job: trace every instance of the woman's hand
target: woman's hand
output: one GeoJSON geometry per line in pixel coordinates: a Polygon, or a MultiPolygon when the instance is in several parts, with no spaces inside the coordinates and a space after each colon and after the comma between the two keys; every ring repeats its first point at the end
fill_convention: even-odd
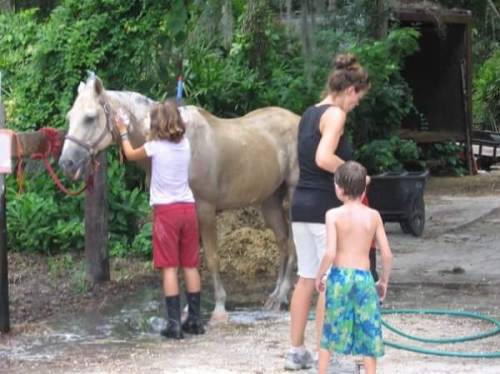
{"type": "Polygon", "coordinates": [[[315,280],[315,285],[317,292],[322,293],[320,292],[324,292],[325,288],[325,281],[326,275],[324,274],[318,274],[315,280]]]}

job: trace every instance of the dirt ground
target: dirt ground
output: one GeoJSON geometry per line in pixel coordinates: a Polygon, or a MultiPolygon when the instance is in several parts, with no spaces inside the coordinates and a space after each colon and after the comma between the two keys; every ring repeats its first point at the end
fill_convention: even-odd
{"type": "MultiPolygon", "coordinates": [[[[288,348],[289,316],[287,311],[267,312],[261,308],[274,283],[277,255],[271,233],[265,230],[256,210],[248,209],[234,213],[225,213],[219,218],[221,265],[225,287],[228,292],[229,323],[224,325],[209,325],[205,335],[175,342],[163,340],[149,327],[139,329],[130,314],[151,312],[161,317],[162,306],[150,301],[143,302],[144,290],[152,290],[152,299],[159,298],[158,278],[148,263],[126,260],[115,260],[112,265],[112,282],[90,291],[84,289],[78,272],[79,256],[50,259],[31,255],[9,254],[9,269],[12,333],[0,337],[0,373],[282,373],[284,354],[288,348]],[[120,318],[121,333],[104,334],[98,329],[113,323],[120,318]]],[[[390,223],[386,227],[395,256],[394,270],[385,308],[439,308],[475,311],[500,319],[500,175],[496,173],[462,178],[430,178],[425,195],[426,211],[426,227],[423,236],[418,238],[402,233],[398,224],[390,223]]],[[[425,355],[386,347],[386,354],[380,361],[380,373],[500,373],[500,359],[471,359],[425,355]]],[[[385,317],[386,321],[407,332],[432,338],[470,335],[492,329],[493,325],[483,321],[452,317],[390,315],[385,317]]],[[[396,336],[385,328],[385,339],[427,348],[451,351],[500,352],[500,335],[463,344],[443,346],[416,344],[396,336]]],[[[307,332],[307,345],[312,347],[314,338],[313,325],[310,321],[307,332]]]]}

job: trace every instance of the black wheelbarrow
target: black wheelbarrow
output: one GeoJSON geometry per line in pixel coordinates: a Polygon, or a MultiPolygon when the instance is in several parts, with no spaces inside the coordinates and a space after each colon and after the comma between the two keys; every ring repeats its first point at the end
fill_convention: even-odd
{"type": "Polygon", "coordinates": [[[429,171],[417,172],[408,172],[387,172],[376,176],[372,176],[370,185],[368,187],[368,195],[370,206],[379,211],[384,222],[399,222],[401,228],[404,233],[410,233],[415,236],[421,236],[424,230],[425,224],[425,205],[423,197],[426,182],[429,175],[429,171]]]}

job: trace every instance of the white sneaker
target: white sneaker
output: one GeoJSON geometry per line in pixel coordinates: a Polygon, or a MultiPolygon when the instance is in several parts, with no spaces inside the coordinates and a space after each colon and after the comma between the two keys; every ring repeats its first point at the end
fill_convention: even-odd
{"type": "MultiPolygon", "coordinates": [[[[347,358],[343,357],[337,353],[333,353],[330,358],[328,365],[327,372],[329,374],[360,374],[356,364],[347,358]]],[[[306,373],[310,374],[314,374],[318,373],[317,365],[318,366],[317,360],[312,368],[306,373]]]]}
{"type": "Polygon", "coordinates": [[[352,356],[347,356],[337,353],[333,353],[330,359],[328,369],[328,373],[351,374],[358,373],[357,367],[354,361],[352,356]]]}
{"type": "Polygon", "coordinates": [[[314,365],[314,361],[312,356],[310,352],[306,350],[302,355],[297,353],[290,353],[292,352],[287,353],[285,360],[285,364],[284,366],[285,370],[296,370],[309,369],[314,365]]]}

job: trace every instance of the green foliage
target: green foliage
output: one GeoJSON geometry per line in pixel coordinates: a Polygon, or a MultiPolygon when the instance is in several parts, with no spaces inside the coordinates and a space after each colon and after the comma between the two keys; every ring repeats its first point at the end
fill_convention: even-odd
{"type": "Polygon", "coordinates": [[[16,102],[13,96],[12,92],[16,84],[24,79],[21,73],[29,63],[33,53],[34,45],[39,34],[39,29],[40,25],[36,18],[37,10],[31,10],[16,14],[0,14],[0,72],[2,72],[2,97],[6,110],[7,122],[12,121],[15,117],[16,102]]]}
{"type": "Polygon", "coordinates": [[[411,91],[407,83],[402,77],[400,73],[406,57],[417,51],[419,33],[412,28],[392,30],[385,39],[371,43],[368,42],[354,46],[351,50],[358,56],[370,75],[371,89],[351,117],[353,139],[357,145],[365,144],[372,139],[388,138],[398,133],[403,119],[414,108],[411,91]]]}
{"type": "Polygon", "coordinates": [[[7,178],[7,218],[8,242],[9,248],[30,252],[40,252],[49,253],[70,250],[74,248],[83,248],[83,235],[84,231],[83,220],[74,213],[80,211],[82,198],[68,199],[56,190],[50,178],[45,173],[33,178],[27,177],[25,185],[25,193],[17,194],[17,186],[12,179],[7,178]]]}
{"type": "MultiPolygon", "coordinates": [[[[474,121],[480,123],[485,123],[500,124],[500,48],[495,51],[495,52],[484,64],[479,71],[474,82],[474,93],[473,97],[474,121]]],[[[489,126],[490,128],[494,128],[494,126],[489,126]]]]}
{"type": "Polygon", "coordinates": [[[12,75],[7,83],[7,99],[9,103],[9,124],[20,131],[44,125],[60,128],[64,123],[65,114],[71,106],[78,83],[85,78],[87,70],[95,71],[103,80],[108,87],[132,89],[153,97],[163,96],[167,90],[173,91],[177,72],[173,67],[179,57],[169,52],[174,41],[179,39],[179,13],[183,8],[176,5],[180,1],[172,2],[176,17],[164,17],[169,14],[170,7],[160,2],[147,1],[95,0],[84,1],[64,0],[51,14],[45,23],[37,23],[34,11],[30,11],[2,17],[12,19],[6,21],[11,30],[4,29],[2,38],[7,40],[5,50],[14,49],[10,57],[0,63],[0,69],[12,75]],[[21,37],[16,34],[28,36],[21,37]],[[29,26],[24,26],[23,21],[29,26]]]}
{"type": "Polygon", "coordinates": [[[424,148],[423,153],[425,159],[430,160],[431,166],[431,172],[435,174],[462,176],[467,173],[464,154],[464,146],[453,142],[445,142],[441,143],[433,143],[424,148]]]}
{"type": "Polygon", "coordinates": [[[108,221],[110,254],[120,256],[136,256],[145,257],[150,256],[150,252],[146,253],[139,248],[137,249],[131,245],[139,233],[150,211],[148,200],[148,196],[140,187],[127,185],[131,182],[127,175],[127,164],[120,165],[114,154],[110,153],[108,157],[109,161],[108,166],[107,182],[108,194],[108,221]]]}
{"type": "Polygon", "coordinates": [[[372,141],[362,146],[357,152],[355,158],[366,167],[370,175],[376,175],[388,171],[400,172],[404,170],[413,171],[423,170],[425,165],[421,158],[421,152],[416,143],[412,140],[404,140],[394,136],[388,139],[381,139],[372,141]]]}
{"type": "MultiPolygon", "coordinates": [[[[96,71],[108,89],[133,90],[154,98],[173,96],[177,76],[183,65],[188,100],[223,117],[239,116],[259,107],[278,105],[299,113],[319,99],[336,53],[355,52],[370,74],[372,88],[360,105],[349,117],[348,132],[372,173],[390,170],[420,169],[422,156],[436,159],[460,173],[464,170],[455,144],[440,144],[421,154],[415,144],[395,137],[403,118],[414,109],[410,90],[400,74],[405,58],[417,50],[418,33],[411,29],[391,30],[385,39],[373,39],[378,20],[373,0],[336,0],[336,10],[317,17],[310,54],[304,53],[302,36],[293,23],[288,24],[279,19],[276,9],[282,9],[282,2],[226,0],[192,1],[174,0],[166,2],[147,0],[61,0],[50,14],[33,10],[0,15],[0,69],[2,73],[2,96],[6,105],[8,126],[19,131],[47,126],[62,127],[80,81],[86,78],[87,70],[96,71]],[[232,9],[223,14],[222,4],[232,9]]],[[[8,205],[9,247],[17,250],[65,253],[83,248],[83,199],[63,196],[45,174],[29,175],[24,195],[16,195],[13,179],[8,177],[8,205]]],[[[147,197],[140,172],[130,164],[118,165],[116,153],[109,154],[108,191],[109,215],[109,245],[111,254],[117,256],[134,255],[148,258],[151,254],[151,226],[147,197]]],[[[500,53],[491,54],[498,27],[475,22],[474,56],[492,56],[476,76],[474,101],[476,118],[490,111],[498,122],[500,53]]],[[[492,17],[485,3],[477,4],[472,0],[460,0],[460,5],[470,5],[480,17],[492,17]]],[[[294,8],[301,7],[302,3],[294,1],[294,8]]]]}
{"type": "Polygon", "coordinates": [[[146,258],[151,258],[152,248],[152,223],[147,221],[141,228],[139,232],[135,237],[133,242],[131,246],[133,253],[141,257],[146,258]]]}
{"type": "MultiPolygon", "coordinates": [[[[289,33],[284,26],[271,17],[260,17],[260,24],[266,32],[259,32],[257,36],[245,31],[249,28],[248,19],[256,16],[245,12],[238,19],[233,43],[228,50],[215,42],[207,42],[206,37],[192,38],[185,51],[184,71],[186,79],[186,89],[189,100],[220,116],[231,117],[240,116],[260,107],[275,105],[285,107],[296,112],[301,112],[304,107],[304,100],[312,98],[307,93],[299,42],[297,35],[289,33]],[[262,51],[264,45],[268,47],[262,51]]],[[[262,10],[253,10],[258,13],[262,10]]]]}
{"type": "MultiPolygon", "coordinates": [[[[9,248],[20,251],[31,252],[54,253],[84,250],[84,203],[83,194],[77,197],[67,196],[58,190],[50,177],[45,173],[38,173],[34,175],[27,174],[24,193],[18,193],[16,184],[13,178],[7,178],[7,216],[8,242],[9,248]]],[[[126,179],[126,167],[119,164],[114,155],[110,153],[108,164],[108,223],[110,252],[125,255],[149,256],[144,248],[138,248],[137,253],[131,245],[142,227],[149,211],[147,196],[139,187],[125,188],[126,179]]],[[[65,184],[69,182],[62,180],[65,184]]]]}

